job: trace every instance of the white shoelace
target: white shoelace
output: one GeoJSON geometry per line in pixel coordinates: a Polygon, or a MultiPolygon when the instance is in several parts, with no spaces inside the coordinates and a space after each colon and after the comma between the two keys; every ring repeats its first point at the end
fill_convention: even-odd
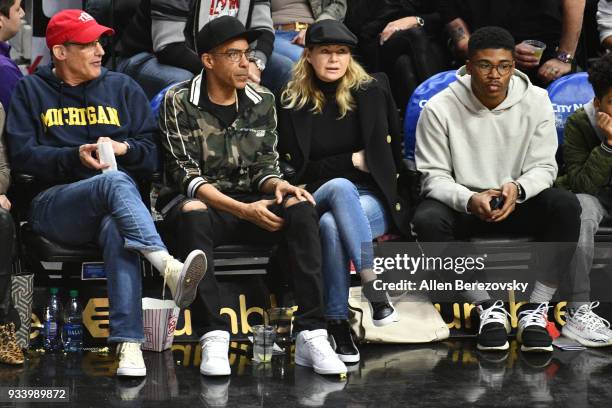
{"type": "Polygon", "coordinates": [[[537,325],[546,328],[547,326],[547,322],[546,315],[549,307],[548,302],[544,302],[539,304],[539,305],[536,309],[530,310],[521,311],[519,314],[519,323],[523,325],[523,327],[534,325],[537,325]]]}
{"type": "Polygon", "coordinates": [[[127,343],[122,343],[119,349],[119,359],[125,363],[130,366],[135,366],[139,367],[143,365],[143,361],[140,347],[140,343],[133,343],[125,342],[127,343]]]}
{"type": "Polygon", "coordinates": [[[597,330],[598,329],[606,329],[610,328],[610,322],[594,313],[592,310],[597,307],[601,304],[598,301],[583,305],[578,308],[572,317],[584,323],[591,329],[597,330]]]}
{"type": "Polygon", "coordinates": [[[163,280],[162,299],[165,299],[165,290],[168,277],[176,273],[180,274],[182,270],[183,264],[178,261],[170,256],[164,260],[165,264],[165,267],[163,275],[163,280]]]}
{"type": "Polygon", "coordinates": [[[307,342],[309,346],[311,351],[324,359],[330,358],[334,357],[337,358],[336,352],[332,349],[330,344],[326,335],[318,335],[308,339],[307,342]]]}
{"type": "Polygon", "coordinates": [[[480,316],[480,322],[479,333],[485,324],[494,323],[500,323],[505,326],[508,318],[510,317],[510,314],[505,310],[503,301],[497,300],[492,306],[487,309],[483,310],[480,316]]]}

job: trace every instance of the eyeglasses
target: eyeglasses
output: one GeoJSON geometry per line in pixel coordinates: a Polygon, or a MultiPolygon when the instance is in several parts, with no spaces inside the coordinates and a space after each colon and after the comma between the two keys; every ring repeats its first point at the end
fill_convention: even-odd
{"type": "Polygon", "coordinates": [[[484,75],[492,73],[493,68],[496,68],[497,72],[502,76],[506,75],[510,72],[514,65],[514,61],[512,62],[506,62],[496,65],[486,62],[482,61],[480,62],[476,62],[475,65],[479,72],[484,75]]]}
{"type": "Polygon", "coordinates": [[[231,61],[233,62],[237,62],[241,61],[243,56],[250,60],[254,58],[254,50],[250,49],[244,50],[230,49],[228,52],[212,53],[214,55],[223,55],[231,61]]]}
{"type": "Polygon", "coordinates": [[[71,45],[76,46],[82,49],[91,49],[95,48],[99,45],[103,47],[103,48],[108,45],[108,39],[104,37],[103,37],[88,43],[66,42],[62,45],[67,46],[71,45]]]}

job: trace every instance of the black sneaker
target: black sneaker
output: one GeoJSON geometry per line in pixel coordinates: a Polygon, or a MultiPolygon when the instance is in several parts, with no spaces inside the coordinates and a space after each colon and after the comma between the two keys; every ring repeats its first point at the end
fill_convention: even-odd
{"type": "Polygon", "coordinates": [[[360,361],[360,354],[353,340],[348,320],[328,320],[327,325],[327,329],[330,343],[341,361],[347,363],[354,363],[360,361]]]}
{"type": "Polygon", "coordinates": [[[522,306],[519,310],[518,316],[519,320],[518,324],[517,339],[521,344],[521,350],[527,352],[553,352],[552,339],[547,329],[548,319],[547,321],[548,302],[543,303],[529,303],[522,306]]]}
{"type": "Polygon", "coordinates": [[[397,312],[393,306],[386,291],[379,291],[374,288],[374,281],[366,283],[362,287],[362,292],[368,301],[370,308],[373,324],[378,327],[387,325],[391,323],[399,321],[399,317],[397,312]]]}
{"type": "Polygon", "coordinates": [[[489,301],[484,302],[476,307],[480,317],[479,329],[477,339],[477,348],[482,351],[497,350],[505,350],[509,349],[508,336],[510,332],[510,325],[508,319],[508,314],[504,307],[504,302],[499,300],[495,302],[489,301]]]}

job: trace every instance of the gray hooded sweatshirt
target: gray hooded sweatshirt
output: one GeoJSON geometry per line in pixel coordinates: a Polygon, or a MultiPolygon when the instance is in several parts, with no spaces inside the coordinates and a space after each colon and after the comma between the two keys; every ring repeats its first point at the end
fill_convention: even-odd
{"type": "Polygon", "coordinates": [[[553,108],[545,90],[531,84],[527,76],[516,69],[510,81],[506,99],[498,106],[491,110],[486,107],[476,98],[471,88],[471,77],[463,66],[457,72],[458,80],[428,101],[419,118],[416,135],[416,166],[423,174],[422,193],[424,197],[436,199],[457,211],[466,213],[468,201],[474,193],[492,189],[500,189],[503,184],[513,180],[520,183],[526,194],[523,201],[535,196],[545,189],[552,186],[557,174],[555,155],[558,145],[553,108]]]}

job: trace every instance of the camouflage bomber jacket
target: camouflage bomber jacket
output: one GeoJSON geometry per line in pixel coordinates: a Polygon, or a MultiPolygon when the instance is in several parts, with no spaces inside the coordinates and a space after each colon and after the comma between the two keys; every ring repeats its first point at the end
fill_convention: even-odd
{"type": "Polygon", "coordinates": [[[204,183],[209,183],[225,194],[259,192],[262,185],[268,178],[283,178],[278,163],[275,101],[272,93],[265,88],[249,83],[244,90],[237,90],[238,99],[236,120],[227,127],[205,107],[210,105],[206,89],[205,76],[201,73],[189,81],[179,83],[168,90],[160,107],[159,118],[167,184],[173,189],[189,197],[195,197],[198,190],[204,183]]]}

